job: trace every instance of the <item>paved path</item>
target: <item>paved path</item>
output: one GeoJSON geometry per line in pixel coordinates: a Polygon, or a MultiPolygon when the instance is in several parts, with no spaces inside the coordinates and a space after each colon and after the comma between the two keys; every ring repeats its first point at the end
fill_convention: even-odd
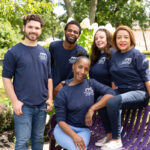
{"type": "Polygon", "coordinates": [[[49,150],[49,143],[45,143],[43,149],[44,150],[49,150]]]}
{"type": "MultiPolygon", "coordinates": [[[[49,150],[49,143],[44,143],[43,150],[49,150]]],[[[31,150],[31,148],[28,149],[31,150]]]]}

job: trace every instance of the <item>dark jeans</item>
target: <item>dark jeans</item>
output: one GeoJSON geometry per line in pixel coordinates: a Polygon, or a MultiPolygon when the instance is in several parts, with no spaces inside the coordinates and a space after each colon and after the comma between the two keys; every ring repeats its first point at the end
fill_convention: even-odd
{"type": "Polygon", "coordinates": [[[43,150],[43,137],[45,128],[46,114],[45,110],[46,108],[46,103],[43,104],[39,106],[33,107],[27,105],[23,105],[22,109],[23,115],[19,116],[17,116],[14,112],[15,130],[16,141],[15,146],[15,150],[27,150],[28,148],[28,144],[30,139],[31,139],[32,145],[32,150],[43,150]]]}
{"type": "Polygon", "coordinates": [[[106,133],[112,133],[112,137],[113,139],[117,139],[121,138],[121,110],[124,109],[134,109],[147,105],[148,101],[148,97],[147,92],[138,90],[136,91],[132,91],[121,94],[118,95],[112,98],[107,102],[107,106],[106,107],[99,110],[99,113],[103,123],[106,133]]]}

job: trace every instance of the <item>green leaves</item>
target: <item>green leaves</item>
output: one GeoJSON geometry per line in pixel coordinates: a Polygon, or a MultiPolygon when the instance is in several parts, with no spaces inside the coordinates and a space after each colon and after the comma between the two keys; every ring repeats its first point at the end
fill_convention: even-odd
{"type": "Polygon", "coordinates": [[[42,33],[41,39],[45,39],[47,37],[51,35],[51,30],[47,28],[53,25],[52,24],[50,21],[52,20],[52,15],[53,7],[55,6],[51,1],[47,0],[23,0],[25,1],[19,0],[0,0],[0,52],[1,56],[0,57],[3,57],[3,51],[4,51],[14,45],[21,40],[22,36],[21,29],[22,31],[22,20],[23,16],[29,14],[33,13],[41,15],[43,19],[45,22],[45,26],[42,33]]]}
{"type": "Polygon", "coordinates": [[[91,47],[93,40],[93,33],[94,29],[83,29],[79,39],[78,40],[78,44],[79,44],[86,49],[87,53],[90,54],[91,47]]]}
{"type": "Polygon", "coordinates": [[[19,28],[15,30],[13,28],[10,22],[4,19],[0,18],[0,48],[7,49],[17,43],[20,38],[21,40],[21,35],[19,34],[20,30],[19,28]]]}
{"type": "MultiPolygon", "coordinates": [[[[121,24],[127,25],[131,27],[133,26],[133,22],[134,24],[137,20],[140,24],[140,26],[143,26],[143,24],[150,22],[150,20],[148,14],[146,14],[146,6],[150,5],[150,2],[143,0],[98,0],[98,2],[96,14],[96,18],[95,22],[96,22],[100,25],[105,25],[109,23],[110,23],[115,27],[116,27],[121,24]]],[[[79,21],[80,22],[85,18],[89,16],[89,15],[91,0],[71,0],[73,5],[72,6],[75,15],[75,19],[79,21]]]]}

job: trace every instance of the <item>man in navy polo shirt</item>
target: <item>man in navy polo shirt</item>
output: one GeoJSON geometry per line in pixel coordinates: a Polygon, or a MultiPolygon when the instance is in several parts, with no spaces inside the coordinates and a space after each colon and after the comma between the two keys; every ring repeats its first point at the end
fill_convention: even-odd
{"type": "Polygon", "coordinates": [[[44,48],[37,44],[37,40],[41,34],[42,28],[44,24],[43,19],[38,15],[32,14],[24,17],[23,20],[23,31],[25,36],[24,40],[16,45],[9,49],[5,55],[3,63],[3,70],[2,74],[4,86],[7,93],[12,103],[13,108],[14,112],[15,130],[16,141],[15,146],[15,150],[27,150],[29,141],[31,139],[32,146],[32,150],[43,150],[43,136],[45,127],[46,113],[52,111],[52,91],[53,89],[51,75],[51,66],[50,53],[44,48]],[[10,81],[13,77],[13,83],[10,81]]]}
{"type": "Polygon", "coordinates": [[[84,48],[81,46],[77,44],[77,40],[79,37],[81,33],[81,29],[80,24],[76,21],[73,20],[66,24],[64,31],[65,35],[65,40],[57,41],[51,43],[49,49],[52,59],[52,74],[54,90],[53,95],[55,97],[57,93],[62,87],[65,80],[73,77],[72,68],[72,64],[73,64],[77,54],[78,53],[82,51],[82,52],[86,52],[84,48]]]}

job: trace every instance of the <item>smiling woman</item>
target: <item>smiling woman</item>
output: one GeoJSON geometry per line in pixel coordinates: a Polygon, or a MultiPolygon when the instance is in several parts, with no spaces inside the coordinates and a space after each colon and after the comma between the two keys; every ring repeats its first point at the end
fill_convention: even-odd
{"type": "Polygon", "coordinates": [[[87,56],[87,54],[80,53],[77,57],[73,65],[72,64],[73,75],[73,79],[69,80],[69,84],[63,87],[56,96],[55,100],[54,100],[56,116],[56,119],[58,123],[55,128],[54,131],[54,135],[58,144],[62,146],[63,148],[68,149],[75,150],[80,149],[86,149],[89,143],[90,139],[91,133],[88,127],[92,125],[92,119],[94,112],[95,111],[102,107],[106,106],[106,102],[115,94],[113,90],[109,87],[100,83],[93,79],[86,79],[87,74],[88,75],[90,67],[90,62],[87,56]],[[95,94],[100,95],[101,95],[100,101],[94,104],[94,102],[95,94]],[[63,136],[63,141],[62,139],[63,136]]]}

